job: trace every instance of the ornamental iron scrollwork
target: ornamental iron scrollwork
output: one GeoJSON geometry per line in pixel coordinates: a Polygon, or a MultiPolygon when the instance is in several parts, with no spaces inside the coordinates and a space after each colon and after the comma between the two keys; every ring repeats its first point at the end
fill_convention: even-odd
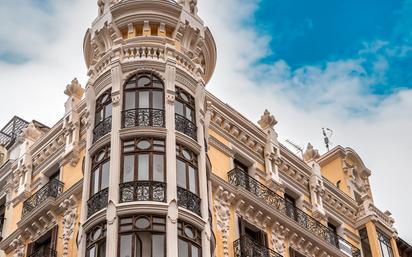
{"type": "Polygon", "coordinates": [[[27,256],[30,257],[57,257],[57,251],[53,249],[49,248],[40,248],[40,249],[29,255],[27,256]]]}
{"type": "Polygon", "coordinates": [[[100,139],[102,137],[111,132],[112,122],[112,118],[111,116],[98,123],[96,126],[93,131],[93,143],[100,139]]]}
{"type": "Polygon", "coordinates": [[[243,236],[234,242],[234,256],[237,257],[283,257],[280,254],[268,248],[251,238],[247,236],[243,236]]]}
{"type": "Polygon", "coordinates": [[[180,132],[190,137],[195,140],[197,140],[197,128],[195,124],[191,121],[183,116],[178,114],[175,114],[175,129],[180,132]]]}
{"type": "Polygon", "coordinates": [[[186,189],[179,187],[177,187],[177,191],[178,205],[179,206],[189,210],[196,214],[201,215],[201,201],[200,197],[186,189]]]}
{"type": "Polygon", "coordinates": [[[120,202],[144,201],[148,201],[165,202],[166,200],[166,183],[162,182],[152,181],[131,181],[133,182],[128,182],[120,184],[120,202]]]}
{"type": "Polygon", "coordinates": [[[325,226],[318,221],[287,201],[276,193],[252,177],[245,171],[235,168],[228,173],[229,181],[232,185],[243,188],[250,192],[266,203],[293,220],[305,229],[311,232],[325,241],[339,249],[343,252],[350,254],[353,257],[360,257],[361,253],[359,249],[338,235],[331,229],[325,226]]]}
{"type": "Polygon", "coordinates": [[[52,179],[54,180],[51,180],[23,203],[22,217],[24,217],[31,212],[48,198],[51,197],[55,198],[60,195],[63,191],[64,183],[56,179],[52,179]]]}
{"type": "Polygon", "coordinates": [[[165,127],[165,112],[164,110],[149,108],[139,108],[137,109],[132,109],[123,111],[122,116],[122,122],[123,128],[140,127],[165,127]]]}
{"type": "Polygon", "coordinates": [[[109,192],[108,188],[105,188],[92,196],[87,202],[88,213],[88,217],[89,217],[100,210],[101,210],[106,207],[107,207],[108,203],[108,192],[109,192]]]}

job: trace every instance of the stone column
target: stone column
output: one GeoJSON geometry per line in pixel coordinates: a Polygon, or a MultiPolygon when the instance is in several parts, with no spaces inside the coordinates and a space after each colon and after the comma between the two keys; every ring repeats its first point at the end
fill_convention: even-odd
{"type": "Polygon", "coordinates": [[[166,62],[165,81],[165,93],[166,97],[165,108],[165,117],[167,133],[166,140],[166,164],[167,170],[166,174],[167,188],[167,203],[169,204],[168,211],[166,231],[167,233],[167,252],[168,256],[178,256],[178,242],[177,221],[178,217],[177,194],[176,169],[176,146],[175,123],[175,112],[174,107],[175,95],[176,61],[169,56],[166,62]]]}
{"type": "Polygon", "coordinates": [[[396,242],[396,238],[395,237],[391,237],[391,240],[390,241],[393,252],[393,257],[400,257],[397,244],[396,242]]]}
{"type": "Polygon", "coordinates": [[[368,238],[369,241],[372,254],[372,257],[382,257],[380,245],[379,244],[377,231],[374,223],[372,222],[374,221],[368,221],[370,222],[366,223],[366,227],[368,238]]]}
{"type": "Polygon", "coordinates": [[[83,180],[83,186],[81,208],[81,214],[80,219],[81,225],[79,231],[80,239],[79,237],[78,257],[85,257],[86,245],[86,231],[83,230],[83,225],[87,219],[87,201],[90,196],[90,184],[91,162],[91,158],[88,150],[92,146],[93,134],[94,114],[96,97],[94,87],[89,83],[86,87],[86,96],[87,112],[86,116],[87,120],[86,125],[86,143],[85,166],[83,180]]]}
{"type": "Polygon", "coordinates": [[[121,142],[119,132],[121,128],[121,117],[122,113],[121,102],[122,89],[121,86],[123,73],[119,61],[116,60],[112,62],[111,76],[112,80],[112,117],[111,140],[110,162],[109,191],[107,213],[106,211],[107,219],[107,235],[115,235],[113,236],[108,236],[106,243],[106,252],[107,256],[117,256],[118,232],[118,222],[116,210],[116,206],[119,201],[119,191],[121,154],[121,142]]]}
{"type": "Polygon", "coordinates": [[[198,158],[199,168],[198,172],[199,178],[199,190],[201,201],[201,214],[204,221],[206,222],[204,230],[202,234],[202,256],[211,256],[210,249],[210,241],[211,233],[209,219],[208,186],[206,166],[205,136],[204,134],[205,120],[204,114],[205,112],[205,93],[204,82],[200,79],[197,86],[196,91],[196,106],[197,132],[197,138],[198,142],[201,147],[201,150],[198,158]]]}

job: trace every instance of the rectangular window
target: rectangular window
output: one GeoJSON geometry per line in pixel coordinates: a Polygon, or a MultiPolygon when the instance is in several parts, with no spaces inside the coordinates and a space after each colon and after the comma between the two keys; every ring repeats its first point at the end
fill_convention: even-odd
{"type": "Polygon", "coordinates": [[[175,113],[180,114],[178,115],[184,116],[184,105],[178,101],[176,101],[175,104],[175,113]]]}
{"type": "Polygon", "coordinates": [[[187,189],[186,188],[186,178],[185,163],[179,160],[177,160],[177,184],[179,187],[187,189]]]}
{"type": "Polygon", "coordinates": [[[135,109],[136,108],[135,103],[136,101],[135,96],[136,96],[135,92],[126,92],[125,99],[125,110],[135,109]]]}
{"type": "Polygon", "coordinates": [[[149,108],[149,92],[147,91],[140,91],[142,92],[138,92],[139,98],[139,108],[149,108]]]}
{"type": "Polygon", "coordinates": [[[99,190],[99,170],[95,170],[92,175],[92,182],[91,195],[92,195],[96,194],[99,190]]]}
{"type": "Polygon", "coordinates": [[[189,252],[188,243],[186,241],[179,239],[178,246],[178,251],[179,257],[189,257],[189,252]]]}
{"type": "Polygon", "coordinates": [[[194,193],[197,194],[197,186],[196,171],[191,167],[189,167],[189,190],[194,193]]]}
{"type": "Polygon", "coordinates": [[[159,155],[155,154],[154,156],[153,154],[153,180],[155,181],[164,182],[164,155],[159,155]]]}
{"type": "Polygon", "coordinates": [[[152,256],[160,257],[164,257],[165,255],[165,235],[161,234],[154,234],[152,237],[152,256]]]}
{"type": "Polygon", "coordinates": [[[152,92],[153,96],[153,108],[155,109],[159,109],[163,110],[163,104],[164,106],[163,99],[163,91],[154,91],[152,92]]]}
{"type": "Polygon", "coordinates": [[[108,188],[109,184],[109,178],[110,162],[107,162],[102,165],[102,173],[101,186],[100,190],[102,190],[106,188],[108,188]]]}
{"type": "Polygon", "coordinates": [[[130,182],[134,180],[134,162],[135,158],[134,155],[126,155],[125,157],[124,155],[123,166],[123,183],[128,182],[130,182]]]}
{"type": "Polygon", "coordinates": [[[131,235],[122,235],[120,238],[120,257],[131,257],[132,255],[132,240],[133,236],[131,235]]]}
{"type": "Polygon", "coordinates": [[[140,154],[142,155],[138,155],[138,180],[141,181],[145,181],[149,180],[149,155],[147,154],[140,154]]]}

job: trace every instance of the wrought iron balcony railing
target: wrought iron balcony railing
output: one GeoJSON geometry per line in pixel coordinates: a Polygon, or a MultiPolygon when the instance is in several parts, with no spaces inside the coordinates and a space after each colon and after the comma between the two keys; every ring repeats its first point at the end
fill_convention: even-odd
{"type": "Polygon", "coordinates": [[[36,208],[48,198],[50,197],[55,198],[61,194],[63,190],[64,184],[64,183],[56,179],[52,179],[54,180],[51,180],[23,203],[22,217],[24,217],[31,212],[36,208]]]}
{"type": "Polygon", "coordinates": [[[287,202],[285,199],[255,179],[248,175],[245,171],[236,168],[228,173],[229,181],[232,185],[244,188],[262,200],[267,204],[273,207],[283,214],[292,219],[302,227],[311,232],[325,241],[353,257],[360,257],[361,255],[360,250],[338,235],[335,232],[307,214],[303,211],[287,202]]]}
{"type": "Polygon", "coordinates": [[[30,257],[57,257],[57,251],[53,249],[49,248],[40,248],[40,249],[29,255],[27,256],[30,257]]]}
{"type": "Polygon", "coordinates": [[[258,242],[251,238],[247,236],[242,236],[234,242],[234,256],[237,257],[283,257],[280,254],[264,246],[258,242]]]}
{"type": "Polygon", "coordinates": [[[195,194],[191,192],[190,191],[180,187],[177,187],[177,191],[178,205],[193,212],[194,213],[198,214],[200,217],[201,213],[201,199],[195,194]]]}
{"type": "Polygon", "coordinates": [[[132,109],[123,111],[122,116],[122,128],[139,127],[165,127],[165,112],[164,110],[148,108],[139,108],[137,109],[132,109]]]}
{"type": "Polygon", "coordinates": [[[180,132],[181,132],[197,141],[197,129],[196,124],[191,121],[185,117],[181,115],[177,114],[175,114],[175,129],[180,132]]]}
{"type": "Polygon", "coordinates": [[[101,210],[106,207],[107,207],[108,201],[108,192],[109,192],[108,188],[105,188],[92,196],[87,202],[88,213],[87,211],[88,217],[89,217],[100,210],[101,210]]]}
{"type": "Polygon", "coordinates": [[[134,181],[120,184],[120,202],[144,201],[148,201],[165,202],[166,200],[166,183],[162,182],[152,181],[134,181]]]}
{"type": "Polygon", "coordinates": [[[96,125],[93,131],[93,143],[105,135],[111,132],[112,122],[112,117],[110,116],[102,121],[96,125]]]}

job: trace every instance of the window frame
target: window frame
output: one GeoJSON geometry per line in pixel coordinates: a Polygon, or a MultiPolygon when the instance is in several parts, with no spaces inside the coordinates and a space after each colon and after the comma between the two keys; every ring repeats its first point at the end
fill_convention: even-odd
{"type": "Polygon", "coordinates": [[[95,114],[95,122],[94,120],[95,127],[96,127],[107,118],[112,117],[113,108],[112,103],[111,91],[112,89],[110,88],[104,92],[96,99],[95,114]],[[109,106],[107,105],[111,105],[111,115],[109,116],[108,117],[106,111],[106,106],[109,106]],[[103,111],[103,116],[101,116],[101,120],[97,121],[96,117],[99,112],[103,111]],[[107,96],[108,98],[104,101],[102,101],[103,98],[107,96]]]}
{"type": "Polygon", "coordinates": [[[179,115],[185,118],[194,124],[196,124],[196,116],[195,99],[190,93],[180,87],[176,86],[175,89],[176,93],[175,100],[176,98],[175,107],[175,114],[179,115]],[[183,114],[180,114],[176,112],[176,103],[178,102],[183,105],[183,114]],[[187,108],[191,110],[192,114],[192,119],[187,118],[187,108]],[[183,93],[188,99],[189,100],[185,100],[182,96],[183,93]]]}
{"type": "MultiPolygon", "coordinates": [[[[123,236],[132,235],[132,244],[131,253],[132,253],[131,257],[135,257],[136,249],[136,239],[140,241],[139,234],[143,232],[147,232],[151,234],[150,243],[152,247],[153,245],[153,235],[164,235],[164,257],[166,257],[167,253],[167,229],[166,231],[167,220],[165,216],[156,215],[148,214],[138,214],[136,215],[119,217],[118,232],[118,256],[120,256],[121,246],[121,238],[123,234],[123,236]],[[150,221],[150,225],[144,229],[140,229],[136,227],[136,221],[141,218],[146,218],[150,221]],[[158,230],[154,229],[154,225],[164,226],[164,230],[158,230]],[[122,225],[122,220],[126,219],[132,219],[132,223],[123,223],[122,225]],[[131,226],[132,228],[128,230],[122,230],[122,226],[131,226]],[[154,219],[163,219],[164,223],[154,222],[154,219]]],[[[139,257],[142,257],[142,250],[141,248],[139,257]]],[[[153,248],[152,249],[151,256],[153,257],[153,248]]]]}
{"type": "Polygon", "coordinates": [[[384,234],[384,233],[379,230],[377,230],[379,244],[382,256],[383,257],[387,257],[384,253],[384,248],[382,247],[386,247],[387,252],[391,255],[388,257],[393,257],[394,255],[392,247],[390,242],[390,238],[384,234]]]}
{"type": "Polygon", "coordinates": [[[85,256],[88,257],[89,252],[94,246],[95,250],[96,248],[95,255],[90,257],[107,257],[105,256],[98,256],[100,248],[100,247],[104,247],[104,252],[106,255],[106,249],[107,227],[107,223],[101,223],[96,225],[86,233],[86,249],[85,256]],[[95,240],[92,239],[93,235],[98,229],[101,229],[101,234],[99,238],[95,240]]]}
{"type": "Polygon", "coordinates": [[[181,240],[187,243],[188,245],[188,257],[202,257],[202,242],[201,231],[191,224],[180,220],[178,222],[178,255],[181,256],[181,254],[179,248],[179,241],[181,240]],[[185,232],[185,229],[189,227],[191,229],[194,234],[194,238],[190,238],[185,232]],[[198,256],[192,256],[193,254],[192,250],[192,246],[194,246],[198,248],[198,256]]]}
{"type": "Polygon", "coordinates": [[[125,111],[141,109],[146,109],[165,110],[165,86],[163,80],[158,76],[153,73],[155,72],[144,72],[135,74],[129,78],[126,82],[123,87],[123,96],[124,98],[122,110],[125,111]],[[149,94],[149,107],[145,108],[139,107],[140,102],[139,99],[139,92],[143,92],[148,90],[149,94]],[[153,103],[153,92],[162,92],[162,99],[161,101],[162,105],[162,109],[154,108],[153,103]],[[126,95],[131,92],[134,93],[134,108],[126,109],[126,95]],[[139,87],[139,81],[143,78],[148,78],[150,81],[150,86],[147,86],[139,87]],[[161,88],[153,86],[156,81],[161,85],[161,88]],[[134,87],[128,88],[129,85],[133,85],[134,81],[134,87]]]}
{"type": "Polygon", "coordinates": [[[90,184],[89,199],[93,197],[94,195],[107,188],[102,188],[102,184],[103,164],[104,166],[107,162],[108,163],[109,169],[109,181],[110,179],[110,153],[111,149],[110,145],[106,145],[99,149],[92,157],[92,162],[90,176],[90,184]],[[98,183],[97,192],[94,192],[95,179],[94,178],[96,172],[99,172],[99,179],[98,183]],[[98,160],[99,155],[104,152],[104,156],[102,160],[98,160]]]}
{"type": "MultiPolygon", "coordinates": [[[[182,188],[198,196],[200,195],[199,188],[199,178],[198,159],[198,155],[193,151],[189,148],[181,144],[176,144],[176,160],[179,160],[185,164],[185,174],[186,184],[184,188],[182,188]],[[190,175],[189,177],[190,169],[191,166],[194,169],[195,173],[195,181],[196,192],[191,191],[190,188],[190,175]],[[184,157],[183,152],[185,150],[191,154],[192,160],[189,160],[184,157]]],[[[176,161],[176,163],[176,180],[178,176],[177,163],[176,161]]],[[[176,186],[180,187],[179,185],[176,186]]]]}
{"type": "Polygon", "coordinates": [[[120,179],[121,183],[125,183],[137,181],[146,181],[161,182],[166,183],[167,179],[166,164],[167,164],[166,157],[166,143],[165,139],[161,138],[149,137],[137,137],[133,138],[122,140],[121,168],[120,179]],[[139,169],[138,155],[149,155],[148,166],[148,180],[138,180],[139,174],[139,169]],[[154,180],[154,155],[163,155],[163,181],[154,180]],[[125,157],[128,156],[133,156],[134,165],[133,176],[133,180],[129,181],[124,181],[124,171],[125,157]],[[137,145],[142,141],[149,141],[151,145],[146,149],[139,149],[137,145]],[[134,141],[133,148],[134,146],[134,150],[129,152],[125,152],[125,143],[132,142],[130,141],[134,141]],[[160,146],[164,147],[164,151],[156,150],[155,149],[156,146],[160,146]],[[164,143],[163,145],[155,144],[155,141],[161,141],[164,143]]]}

